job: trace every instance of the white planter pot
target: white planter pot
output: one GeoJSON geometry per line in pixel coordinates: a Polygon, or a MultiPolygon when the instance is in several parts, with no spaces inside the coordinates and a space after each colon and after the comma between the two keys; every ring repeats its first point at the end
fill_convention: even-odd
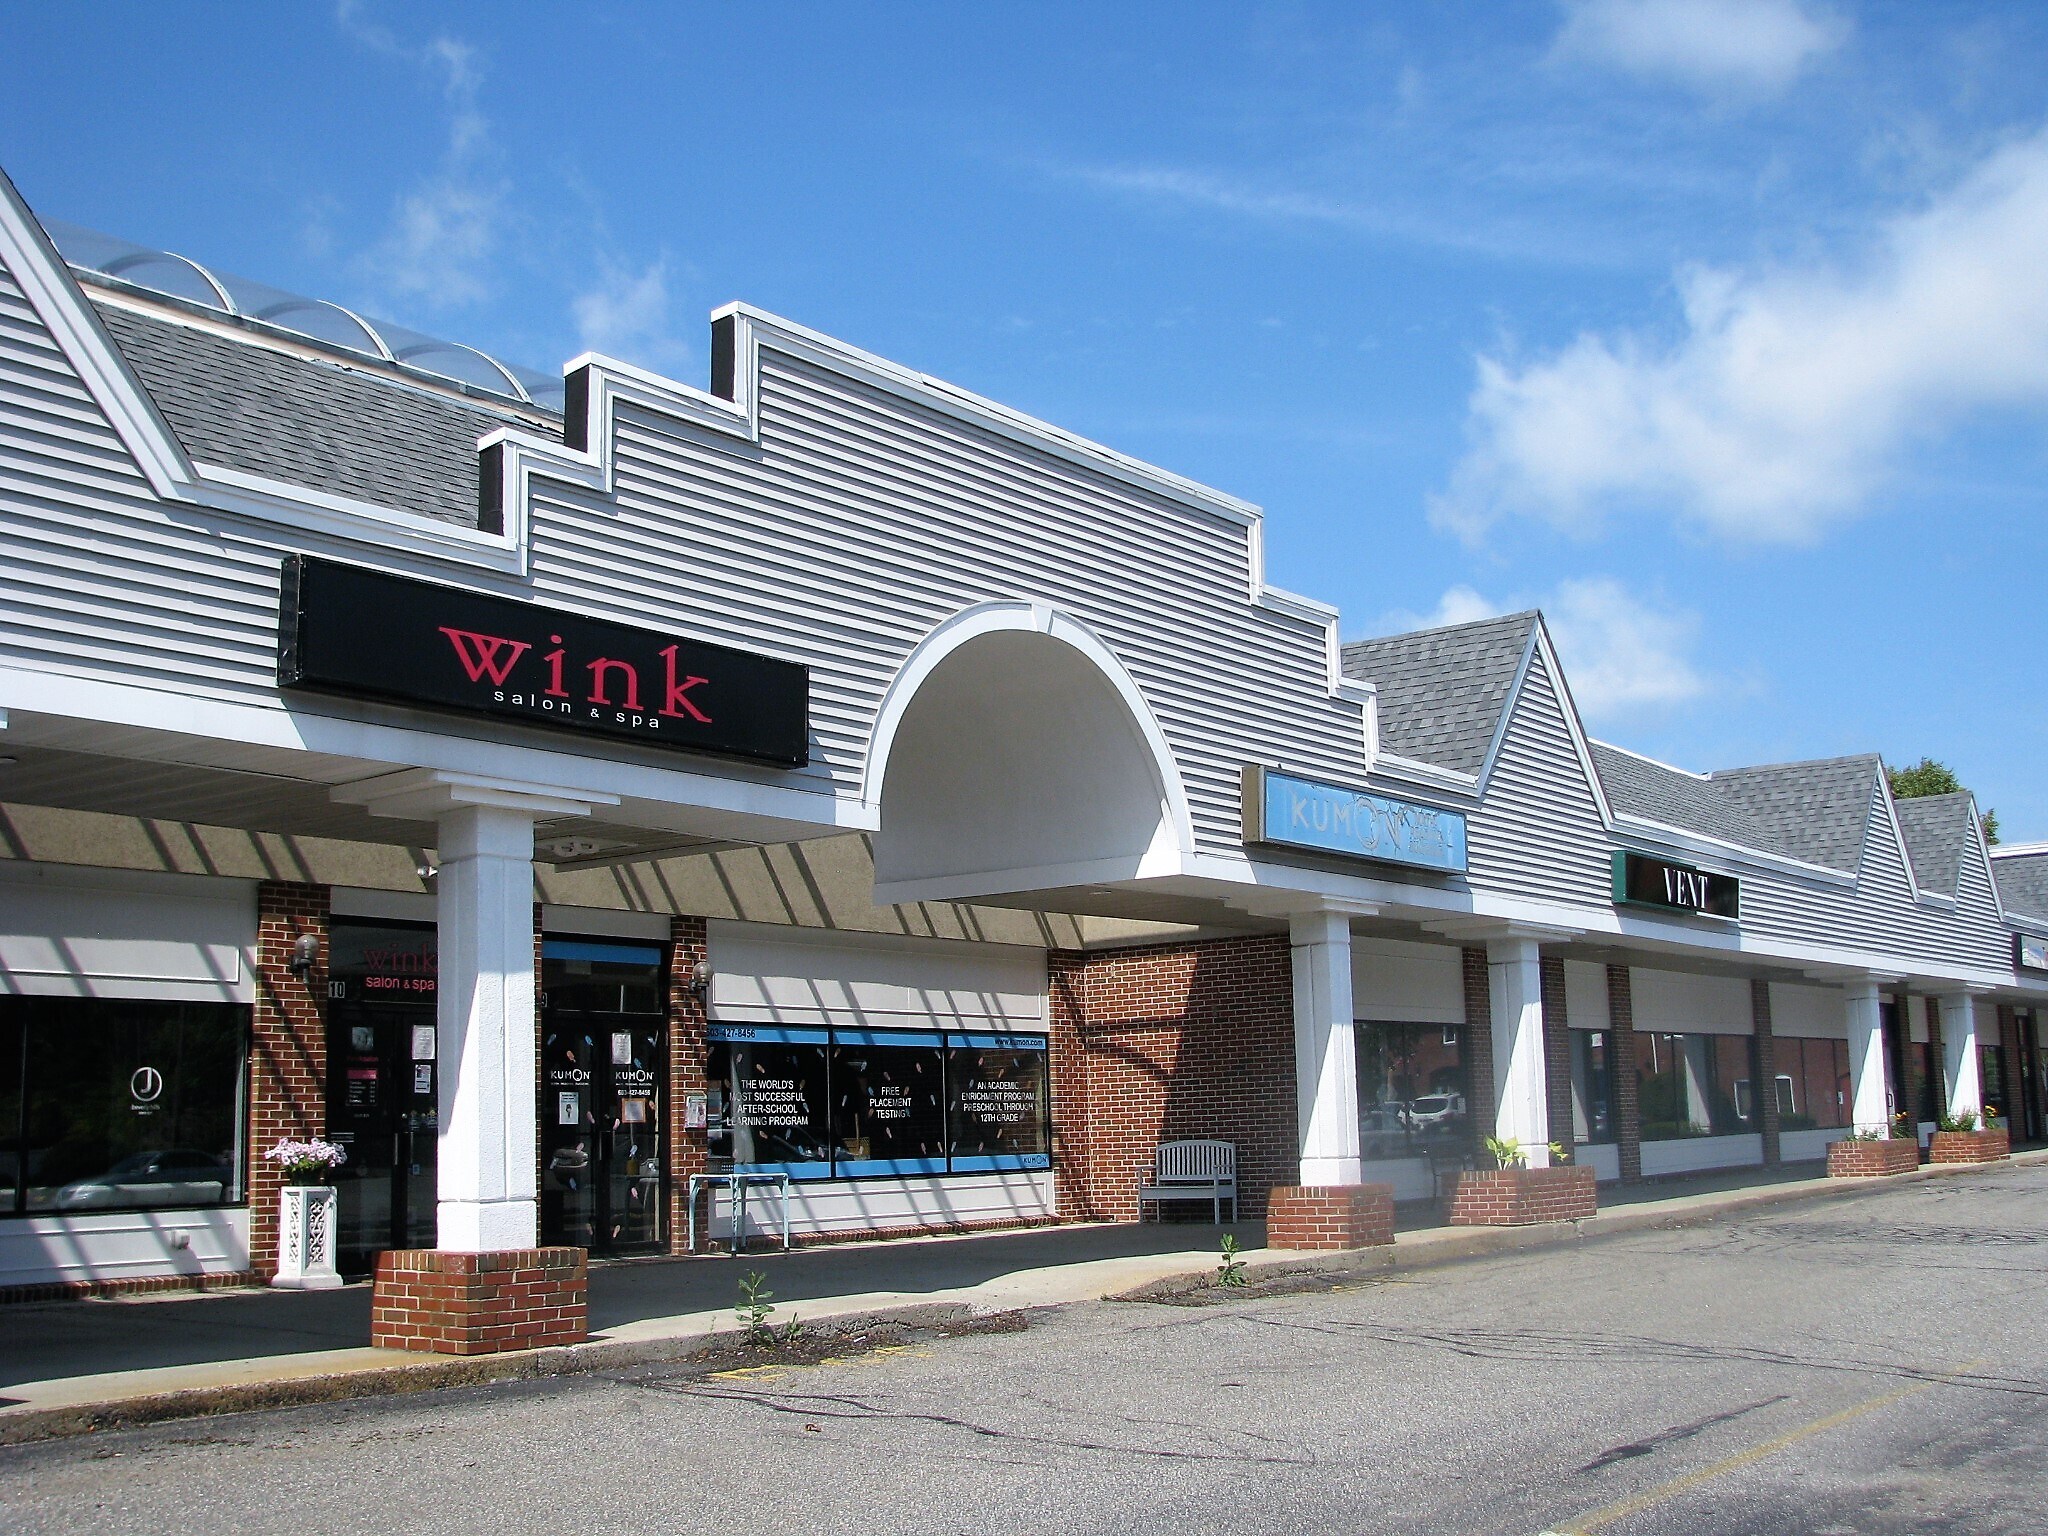
{"type": "Polygon", "coordinates": [[[337,1189],[326,1186],[286,1186],[280,1190],[278,1270],[270,1284],[281,1288],[314,1289],[339,1287],[343,1283],[335,1267],[337,1189]]]}

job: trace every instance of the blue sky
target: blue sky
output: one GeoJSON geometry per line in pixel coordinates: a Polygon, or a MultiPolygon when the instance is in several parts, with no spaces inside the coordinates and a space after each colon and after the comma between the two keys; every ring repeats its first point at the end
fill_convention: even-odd
{"type": "Polygon", "coordinates": [[[549,368],[589,346],[702,383],[709,309],[741,298],[1266,506],[1270,579],[1343,607],[1347,636],[1540,604],[1596,734],[1695,769],[1876,749],[1895,762],[1944,757],[2000,815],[2007,841],[2048,838],[2047,646],[2048,8],[1922,0],[1544,0],[1498,5],[458,6],[361,0],[338,7],[13,6],[0,15],[0,159],[36,209],[549,368]]]}

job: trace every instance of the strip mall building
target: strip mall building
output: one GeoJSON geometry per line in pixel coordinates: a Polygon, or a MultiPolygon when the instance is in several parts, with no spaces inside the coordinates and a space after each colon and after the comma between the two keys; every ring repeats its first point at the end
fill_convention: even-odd
{"type": "Polygon", "coordinates": [[[2021,1136],[2043,1135],[2048,850],[1987,850],[1967,795],[1894,803],[1875,756],[1692,774],[1587,738],[1539,614],[1341,645],[1337,611],[1264,582],[1259,509],[743,305],[716,314],[708,391],[589,355],[549,379],[316,302],[38,218],[0,185],[0,1289],[275,1268],[278,1176],[260,1153],[284,1136],[341,1140],[341,1260],[360,1274],[381,1250],[679,1252],[690,1175],[730,1163],[788,1173],[796,1232],[822,1238],[1136,1215],[1136,1183],[1162,1138],[1233,1141],[1249,1215],[1277,1188],[1431,1190],[1431,1163],[1489,1133],[1569,1146],[1606,1181],[1815,1159],[1853,1128],[1995,1104],[2021,1136]]]}

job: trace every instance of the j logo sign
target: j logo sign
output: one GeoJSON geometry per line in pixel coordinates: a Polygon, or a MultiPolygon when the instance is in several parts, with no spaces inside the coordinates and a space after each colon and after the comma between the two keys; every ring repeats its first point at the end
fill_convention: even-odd
{"type": "Polygon", "coordinates": [[[145,1066],[136,1069],[130,1076],[131,1095],[137,1107],[152,1105],[160,1098],[165,1086],[161,1073],[153,1067],[145,1066]]]}

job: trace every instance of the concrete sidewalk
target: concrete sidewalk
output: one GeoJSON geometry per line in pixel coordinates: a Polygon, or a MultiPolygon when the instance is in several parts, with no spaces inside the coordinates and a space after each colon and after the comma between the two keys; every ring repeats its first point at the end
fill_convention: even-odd
{"type": "MultiPolygon", "coordinates": [[[[774,1321],[849,1327],[861,1320],[936,1320],[1066,1304],[1213,1276],[1222,1230],[1238,1235],[1252,1278],[1297,1272],[1373,1274],[1708,1220],[1797,1200],[1855,1198],[1918,1179],[1997,1174],[1994,1166],[1920,1169],[1891,1179],[1843,1180],[1795,1176],[1733,1187],[1720,1175],[1689,1185],[1640,1186],[1588,1221],[1516,1228],[1428,1228],[1400,1231],[1393,1246],[1326,1254],[1263,1248],[1263,1225],[1087,1225],[1010,1233],[913,1239],[727,1258],[663,1259],[597,1266],[591,1271],[591,1339],[576,1346],[462,1360],[367,1348],[369,1287],[310,1293],[257,1291],[11,1306],[0,1310],[0,1445],[188,1416],[604,1369],[689,1357],[721,1333],[732,1334],[740,1276],[759,1269],[779,1308],[774,1321]]],[[[2013,1163],[2048,1161],[2048,1151],[2016,1154],[2013,1163]]]]}

